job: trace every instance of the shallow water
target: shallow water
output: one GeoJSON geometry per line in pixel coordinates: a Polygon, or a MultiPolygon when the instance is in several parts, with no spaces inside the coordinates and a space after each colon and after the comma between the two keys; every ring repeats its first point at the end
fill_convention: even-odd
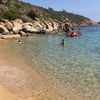
{"type": "Polygon", "coordinates": [[[32,37],[22,39],[22,44],[18,44],[17,40],[9,40],[7,44],[10,44],[7,46],[10,46],[9,50],[13,52],[12,53],[19,55],[25,58],[26,62],[30,65],[35,69],[43,74],[47,76],[50,81],[54,80],[58,80],[54,83],[57,84],[58,81],[59,83],[60,85],[61,83],[60,87],[65,89],[69,88],[72,90],[70,91],[76,92],[80,95],[87,98],[86,100],[100,100],[100,26],[94,26],[96,27],[90,26],[92,27],[81,27],[83,35],[82,35],[78,37],[71,38],[64,35],[58,34],[60,35],[50,35],[46,36],[42,35],[36,35],[32,37]],[[66,43],[64,47],[60,45],[62,39],[64,39],[66,43]]]}

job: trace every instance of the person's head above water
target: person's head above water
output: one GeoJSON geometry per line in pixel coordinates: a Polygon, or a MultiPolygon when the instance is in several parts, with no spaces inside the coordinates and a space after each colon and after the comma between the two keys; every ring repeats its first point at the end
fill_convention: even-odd
{"type": "Polygon", "coordinates": [[[64,41],[64,39],[61,40],[64,41]]]}

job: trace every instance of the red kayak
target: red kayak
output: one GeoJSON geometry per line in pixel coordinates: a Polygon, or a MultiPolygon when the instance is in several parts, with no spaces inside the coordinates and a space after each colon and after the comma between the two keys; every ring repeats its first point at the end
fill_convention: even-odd
{"type": "Polygon", "coordinates": [[[67,35],[71,37],[75,37],[81,35],[79,32],[71,31],[70,33],[69,31],[67,35]]]}

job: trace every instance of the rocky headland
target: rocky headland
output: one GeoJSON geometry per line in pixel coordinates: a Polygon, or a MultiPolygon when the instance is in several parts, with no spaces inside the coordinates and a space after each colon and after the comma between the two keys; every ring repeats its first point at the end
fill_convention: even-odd
{"type": "Polygon", "coordinates": [[[20,36],[26,36],[31,35],[35,33],[36,34],[49,34],[47,33],[54,34],[58,32],[58,31],[62,29],[62,25],[67,22],[71,24],[69,25],[76,26],[78,25],[83,26],[92,25],[96,25],[97,23],[88,18],[87,18],[83,16],[71,13],[69,13],[63,10],[64,11],[56,11],[51,8],[46,9],[42,7],[35,6],[28,3],[22,2],[24,1],[14,0],[1,0],[0,3],[0,37],[3,38],[9,38],[14,37],[16,38],[20,36]]]}

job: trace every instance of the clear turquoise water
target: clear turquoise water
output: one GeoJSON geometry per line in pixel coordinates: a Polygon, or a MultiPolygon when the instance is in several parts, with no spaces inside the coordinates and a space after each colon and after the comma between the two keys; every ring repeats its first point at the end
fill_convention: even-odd
{"type": "MultiPolygon", "coordinates": [[[[35,36],[23,39],[22,40],[23,44],[18,48],[17,53],[21,54],[26,60],[28,64],[29,64],[34,68],[44,74],[48,76],[50,80],[54,79],[58,81],[62,84],[62,88],[66,88],[70,87],[71,88],[79,93],[79,95],[82,95],[88,98],[90,99],[88,100],[96,100],[96,99],[100,100],[100,56],[100,26],[94,26],[96,27],[90,26],[92,27],[81,27],[83,33],[84,34],[78,37],[71,38],[61,34],[57,35],[40,36],[36,35],[35,36]],[[63,38],[64,38],[66,42],[66,45],[63,47],[60,45],[62,37],[63,38]]],[[[13,40],[15,42],[12,42],[13,46],[16,46],[16,42],[17,41],[13,40]]]]}

